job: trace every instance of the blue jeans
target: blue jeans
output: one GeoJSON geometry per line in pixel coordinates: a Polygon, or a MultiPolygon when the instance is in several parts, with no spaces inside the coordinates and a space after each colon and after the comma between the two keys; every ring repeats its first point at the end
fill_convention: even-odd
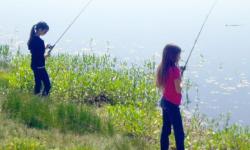
{"type": "Polygon", "coordinates": [[[161,142],[160,140],[161,146],[161,150],[168,150],[169,148],[169,136],[171,133],[171,126],[173,126],[177,150],[184,150],[184,138],[185,138],[183,126],[182,119],[180,111],[179,106],[177,106],[168,101],[164,98],[161,99],[161,104],[163,116],[163,123],[161,137],[161,142]]]}
{"type": "Polygon", "coordinates": [[[43,96],[48,96],[50,92],[51,86],[51,85],[48,74],[45,68],[40,68],[40,69],[32,67],[32,68],[34,75],[35,82],[34,93],[36,95],[40,93],[41,91],[42,82],[44,86],[44,89],[42,93],[43,96]]]}

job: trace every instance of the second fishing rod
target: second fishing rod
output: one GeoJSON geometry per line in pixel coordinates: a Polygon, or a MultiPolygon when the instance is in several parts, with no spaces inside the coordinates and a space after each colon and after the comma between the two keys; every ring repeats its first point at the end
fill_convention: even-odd
{"type": "Polygon", "coordinates": [[[188,64],[191,57],[195,48],[200,37],[202,32],[203,31],[206,24],[209,18],[213,11],[219,0],[215,0],[208,13],[206,17],[205,18],[205,19],[202,24],[201,28],[198,33],[195,40],[190,52],[184,66],[183,66],[181,70],[182,70],[181,72],[182,76],[183,76],[188,64]]]}

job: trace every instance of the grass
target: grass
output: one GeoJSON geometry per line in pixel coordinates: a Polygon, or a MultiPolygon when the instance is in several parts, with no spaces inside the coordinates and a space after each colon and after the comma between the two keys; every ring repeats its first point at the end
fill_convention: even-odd
{"type": "MultiPolygon", "coordinates": [[[[145,70],[135,64],[131,67],[123,62],[119,62],[115,59],[111,58],[108,54],[101,56],[91,55],[79,55],[75,56],[63,54],[50,58],[48,61],[48,69],[52,82],[53,88],[51,97],[57,99],[59,96],[61,100],[68,101],[75,101],[79,103],[102,104],[103,101],[112,104],[124,104],[145,101],[154,103],[159,96],[154,85],[154,71],[152,68],[153,64],[146,65],[145,70]]],[[[14,89],[21,89],[26,92],[32,91],[33,85],[33,75],[30,66],[30,60],[29,56],[18,55],[14,57],[11,65],[12,71],[12,75],[10,79],[10,86],[14,89]]]]}
{"type": "MultiPolygon", "coordinates": [[[[45,130],[38,130],[34,128],[28,128],[24,124],[14,121],[16,120],[9,119],[5,117],[1,113],[0,122],[1,122],[0,129],[0,150],[4,150],[8,149],[9,144],[13,146],[9,150],[17,150],[14,146],[16,147],[20,145],[24,145],[27,147],[31,147],[35,144],[42,148],[46,149],[79,150],[116,150],[120,147],[126,144],[125,148],[119,148],[123,150],[126,150],[126,147],[129,147],[129,149],[139,149],[144,146],[139,141],[141,139],[132,139],[128,137],[117,134],[112,136],[108,136],[97,134],[89,134],[79,135],[71,133],[63,133],[57,129],[45,130]]],[[[24,146],[18,150],[27,150],[24,146]]]]}
{"type": "Polygon", "coordinates": [[[66,103],[60,103],[58,104],[45,98],[44,97],[42,101],[40,97],[33,96],[29,94],[26,94],[18,92],[10,92],[7,97],[7,98],[3,103],[2,109],[10,119],[11,118],[16,119],[21,122],[25,124],[27,127],[31,128],[44,129],[57,128],[64,132],[70,131],[76,134],[93,133],[105,133],[112,134],[113,130],[111,122],[106,121],[102,121],[100,117],[92,110],[88,107],[82,106],[78,106],[74,104],[66,103]]]}
{"type": "Polygon", "coordinates": [[[8,62],[9,62],[11,58],[10,49],[9,51],[9,46],[7,45],[0,45],[0,67],[3,68],[7,68],[9,64],[8,62]]]}
{"type": "Polygon", "coordinates": [[[33,139],[18,139],[16,138],[10,141],[8,141],[8,142],[4,147],[3,145],[1,149],[0,147],[0,149],[7,150],[17,150],[21,149],[30,150],[45,150],[45,146],[44,146],[40,143],[33,139]]]}
{"type": "MultiPolygon", "coordinates": [[[[50,98],[42,98],[31,95],[33,84],[33,76],[29,66],[30,56],[21,54],[10,55],[8,51],[8,55],[2,55],[0,61],[9,59],[8,63],[0,66],[0,87],[1,91],[0,98],[1,109],[0,113],[0,149],[41,149],[104,150],[128,150],[132,149],[145,150],[152,150],[159,149],[159,137],[162,123],[160,111],[156,107],[156,102],[160,96],[154,84],[155,62],[150,60],[146,61],[141,65],[129,65],[125,62],[121,62],[107,54],[99,56],[93,54],[83,55],[85,54],[73,55],[62,54],[49,58],[48,63],[48,71],[51,77],[53,87],[50,98]]],[[[183,115],[186,137],[185,144],[186,148],[194,150],[205,149],[213,150],[216,149],[235,149],[244,150],[250,148],[250,132],[249,127],[243,127],[236,125],[229,126],[227,123],[227,117],[220,118],[216,120],[210,120],[206,117],[200,114],[198,109],[190,119],[183,115]]],[[[174,138],[172,134],[171,139],[171,149],[175,149],[174,138]]],[[[7,51],[8,47],[3,47],[7,51]]]]}

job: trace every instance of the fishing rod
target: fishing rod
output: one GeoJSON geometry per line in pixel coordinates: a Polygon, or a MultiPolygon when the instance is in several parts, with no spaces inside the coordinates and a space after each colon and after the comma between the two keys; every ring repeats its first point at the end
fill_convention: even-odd
{"type": "Polygon", "coordinates": [[[94,0],[89,0],[86,4],[85,6],[84,4],[84,6],[81,10],[73,20],[68,26],[58,39],[54,44],[55,45],[49,46],[49,49],[48,54],[52,53],[51,52],[58,43],[63,37],[72,26],[78,19],[86,10],[89,6],[94,0]]]}
{"type": "Polygon", "coordinates": [[[209,12],[205,18],[205,19],[202,25],[200,30],[199,31],[195,40],[192,48],[190,52],[187,60],[185,64],[182,68],[182,70],[181,74],[183,75],[186,68],[191,57],[194,50],[201,35],[202,31],[203,31],[206,24],[209,18],[209,17],[213,11],[216,5],[219,0],[215,0],[215,1],[211,7],[209,11],[209,12]]]}

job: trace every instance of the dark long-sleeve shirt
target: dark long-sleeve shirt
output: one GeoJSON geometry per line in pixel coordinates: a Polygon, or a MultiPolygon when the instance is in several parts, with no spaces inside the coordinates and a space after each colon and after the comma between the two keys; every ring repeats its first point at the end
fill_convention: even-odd
{"type": "Polygon", "coordinates": [[[32,56],[31,57],[31,67],[33,68],[37,68],[44,67],[45,65],[45,56],[44,58],[45,50],[45,46],[44,42],[40,37],[36,36],[34,36],[31,40],[29,45],[28,46],[28,47],[30,51],[32,56]]]}

